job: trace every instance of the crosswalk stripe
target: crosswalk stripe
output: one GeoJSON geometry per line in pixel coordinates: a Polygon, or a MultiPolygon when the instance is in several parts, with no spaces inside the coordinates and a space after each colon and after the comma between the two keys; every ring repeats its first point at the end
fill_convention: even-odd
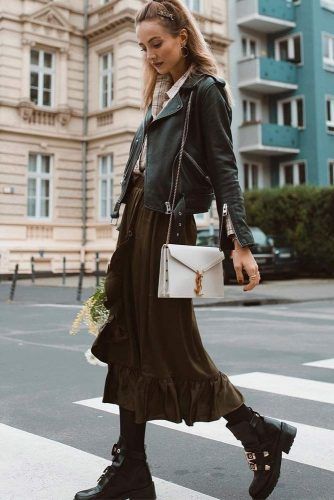
{"type": "MultiPolygon", "coordinates": [[[[72,500],[76,492],[94,486],[97,481],[98,477],[106,466],[110,465],[111,461],[58,442],[0,423],[0,466],[1,488],[0,498],[8,500],[72,500]]],[[[189,500],[219,500],[212,497],[161,479],[153,477],[158,498],[164,500],[184,499],[189,500]]]]}
{"type": "Polygon", "coordinates": [[[229,377],[233,384],[244,388],[258,390],[276,394],[315,401],[325,403],[334,404],[334,384],[306,379],[281,375],[259,372],[252,372],[239,375],[236,375],[229,377]]]}
{"type": "MultiPolygon", "coordinates": [[[[283,454],[283,457],[293,461],[331,471],[334,471],[334,431],[322,428],[284,420],[288,423],[298,428],[298,430],[294,445],[288,455],[283,454]]],[[[221,419],[217,421],[207,422],[197,422],[192,426],[188,426],[183,422],[179,424],[164,420],[155,420],[149,421],[150,424],[157,425],[170,429],[231,445],[241,447],[241,445],[225,426],[226,421],[221,419]]],[[[77,401],[74,404],[78,404],[117,415],[119,414],[119,409],[118,405],[102,403],[102,398],[94,398],[85,400],[77,401]]]]}
{"type": "Polygon", "coordinates": [[[323,368],[334,369],[334,358],[330,358],[332,359],[327,359],[311,362],[303,363],[303,365],[308,366],[318,367],[323,368]]]}
{"type": "Polygon", "coordinates": [[[196,312],[234,312],[232,313],[238,312],[247,314],[252,313],[274,316],[278,316],[282,317],[283,314],[285,317],[305,319],[316,319],[325,321],[330,320],[334,321],[334,314],[330,314],[307,312],[291,311],[276,309],[270,309],[263,305],[260,309],[258,306],[241,307],[239,306],[234,307],[222,306],[208,306],[206,307],[199,307],[195,308],[196,312]]]}

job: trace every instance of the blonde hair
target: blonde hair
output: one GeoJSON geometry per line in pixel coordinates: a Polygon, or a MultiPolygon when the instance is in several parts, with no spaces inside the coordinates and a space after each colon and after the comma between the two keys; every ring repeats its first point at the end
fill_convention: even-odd
{"type": "MultiPolygon", "coordinates": [[[[186,28],[188,35],[187,46],[189,53],[187,59],[193,66],[190,74],[206,74],[214,76],[218,76],[218,65],[213,55],[200,30],[192,13],[181,0],[151,0],[144,5],[136,14],[135,23],[136,28],[142,21],[156,19],[171,36],[177,37],[182,29],[186,28]],[[157,11],[171,14],[173,18],[160,16],[157,11]]],[[[143,65],[143,96],[141,109],[146,112],[151,103],[158,73],[144,56],[143,65]]],[[[229,84],[225,79],[226,83],[225,89],[228,103],[231,107],[233,100],[229,84]]]]}

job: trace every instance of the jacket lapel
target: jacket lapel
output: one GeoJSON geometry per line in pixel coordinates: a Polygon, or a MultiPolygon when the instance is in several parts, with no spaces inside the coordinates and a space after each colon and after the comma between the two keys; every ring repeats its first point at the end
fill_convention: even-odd
{"type": "Polygon", "coordinates": [[[155,117],[154,123],[159,121],[160,120],[176,113],[182,109],[183,107],[183,102],[180,96],[180,95],[179,91],[167,104],[160,112],[156,118],[155,117]]]}

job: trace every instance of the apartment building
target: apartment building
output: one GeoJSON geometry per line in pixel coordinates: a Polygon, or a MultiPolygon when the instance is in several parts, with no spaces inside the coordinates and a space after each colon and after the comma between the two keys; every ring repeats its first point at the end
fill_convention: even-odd
{"type": "MultiPolygon", "coordinates": [[[[142,118],[140,109],[141,95],[141,59],[143,55],[138,46],[134,28],[134,17],[143,0],[74,0],[70,2],[39,0],[0,0],[0,51],[1,61],[0,84],[0,274],[8,274],[18,262],[21,272],[30,272],[30,258],[34,256],[36,270],[60,272],[64,256],[67,260],[67,271],[76,271],[83,261],[88,272],[94,269],[95,253],[99,252],[102,269],[114,250],[118,232],[110,223],[111,209],[120,192],[120,182],[132,138],[142,118]]],[[[217,58],[222,75],[228,75],[227,4],[221,0],[185,0],[186,4],[193,10],[202,31],[217,58]]],[[[198,224],[208,224],[208,215],[198,215],[198,224]]]]}
{"type": "Polygon", "coordinates": [[[231,67],[231,81],[235,99],[233,126],[234,143],[240,171],[240,180],[244,189],[305,184],[324,186],[334,185],[334,0],[236,0],[229,3],[229,17],[230,35],[233,40],[230,56],[237,63],[231,67]]]}

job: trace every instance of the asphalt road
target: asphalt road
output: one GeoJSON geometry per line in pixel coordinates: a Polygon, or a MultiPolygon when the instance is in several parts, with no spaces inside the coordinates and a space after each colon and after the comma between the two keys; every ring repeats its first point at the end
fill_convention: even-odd
{"type": "MultiPolygon", "coordinates": [[[[0,367],[1,389],[0,426],[0,500],[71,500],[75,492],[93,485],[109,461],[112,444],[117,440],[119,432],[117,408],[100,402],[107,367],[89,365],[83,355],[94,339],[83,329],[75,337],[68,334],[70,324],[78,310],[78,306],[56,304],[0,303],[0,367]]],[[[334,489],[334,422],[333,415],[334,393],[334,301],[249,307],[222,307],[195,309],[204,345],[219,369],[230,376],[246,397],[246,403],[262,414],[287,420],[298,424],[298,438],[288,458],[283,460],[281,479],[271,498],[275,500],[332,500],[334,489]],[[304,364],[319,361],[322,367],[304,364]]],[[[146,435],[147,453],[159,500],[203,500],[207,499],[238,500],[248,499],[248,487],[252,474],[247,465],[242,449],[225,428],[225,419],[216,422],[196,424],[192,427],[161,421],[148,422],[146,435]]]]}

